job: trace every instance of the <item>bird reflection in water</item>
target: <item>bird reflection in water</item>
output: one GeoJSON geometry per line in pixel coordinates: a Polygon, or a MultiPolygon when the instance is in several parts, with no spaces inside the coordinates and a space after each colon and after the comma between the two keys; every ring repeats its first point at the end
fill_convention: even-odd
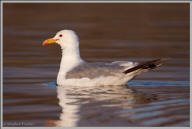
{"type": "MultiPolygon", "coordinates": [[[[99,119],[95,117],[99,115],[100,113],[104,114],[109,118],[98,118],[101,119],[111,119],[115,117],[125,117],[124,114],[119,113],[119,107],[122,110],[127,110],[132,109],[135,104],[140,103],[146,103],[150,102],[150,99],[146,96],[142,94],[138,93],[137,93],[133,90],[124,86],[108,86],[86,87],[71,87],[73,86],[66,87],[58,86],[57,89],[57,96],[59,100],[59,104],[62,109],[62,111],[60,115],[60,120],[54,121],[54,126],[58,126],[71,127],[85,125],[91,126],[91,123],[81,123],[81,120],[89,122],[90,118],[93,118],[96,122],[99,119]],[[112,108],[118,110],[118,111],[113,110],[112,112],[111,110],[112,108]]],[[[133,115],[134,111],[133,113],[126,114],[126,117],[133,115]]]]}

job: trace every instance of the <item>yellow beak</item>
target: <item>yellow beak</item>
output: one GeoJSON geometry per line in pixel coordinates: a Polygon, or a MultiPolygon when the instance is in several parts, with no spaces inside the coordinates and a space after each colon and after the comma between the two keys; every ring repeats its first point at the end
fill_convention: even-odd
{"type": "Polygon", "coordinates": [[[43,45],[48,45],[49,44],[56,43],[57,39],[50,38],[50,39],[45,40],[43,43],[43,45]]]}

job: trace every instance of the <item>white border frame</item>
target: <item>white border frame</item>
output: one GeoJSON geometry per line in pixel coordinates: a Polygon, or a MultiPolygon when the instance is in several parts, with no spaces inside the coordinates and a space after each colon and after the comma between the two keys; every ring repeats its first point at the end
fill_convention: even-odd
{"type": "Polygon", "coordinates": [[[108,0],[108,1],[106,0],[102,0],[104,1],[100,0],[99,1],[95,0],[92,1],[90,0],[85,1],[83,0],[76,1],[74,0],[75,1],[71,0],[73,1],[68,0],[64,1],[66,0],[62,0],[58,1],[60,0],[53,1],[49,0],[51,1],[41,1],[43,0],[35,1],[30,1],[32,0],[26,1],[25,0],[19,1],[7,1],[3,0],[0,2],[5,3],[191,3],[190,0],[181,1],[177,0],[179,1],[166,1],[168,0],[162,1],[155,1],[151,0],[147,1],[143,0],[144,1],[140,0],[142,1],[136,0],[135,1],[133,0],[127,1],[123,0],[125,1],[119,0],[121,1],[115,0],[111,0],[113,1],[108,0]]]}

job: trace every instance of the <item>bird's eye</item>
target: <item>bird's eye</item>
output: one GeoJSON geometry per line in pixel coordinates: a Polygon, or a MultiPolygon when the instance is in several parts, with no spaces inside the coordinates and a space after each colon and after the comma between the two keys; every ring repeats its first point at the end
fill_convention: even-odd
{"type": "Polygon", "coordinates": [[[59,37],[62,37],[62,34],[60,34],[59,37]]]}

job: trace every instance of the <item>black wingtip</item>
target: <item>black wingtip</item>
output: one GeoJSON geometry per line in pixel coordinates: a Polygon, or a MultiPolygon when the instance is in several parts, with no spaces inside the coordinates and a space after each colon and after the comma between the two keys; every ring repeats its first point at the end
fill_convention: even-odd
{"type": "Polygon", "coordinates": [[[168,58],[159,58],[161,59],[151,60],[153,61],[142,62],[140,63],[136,66],[132,68],[128,69],[123,72],[125,74],[135,71],[139,69],[146,69],[151,70],[162,65],[164,62],[168,60],[168,58]]]}

